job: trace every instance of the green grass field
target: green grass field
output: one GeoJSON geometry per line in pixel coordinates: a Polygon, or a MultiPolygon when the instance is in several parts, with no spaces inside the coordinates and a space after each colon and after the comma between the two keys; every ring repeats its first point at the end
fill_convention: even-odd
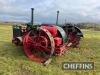
{"type": "Polygon", "coordinates": [[[84,37],[81,41],[81,47],[78,49],[73,49],[67,50],[65,54],[60,57],[55,57],[54,55],[53,60],[48,66],[44,66],[40,63],[34,62],[28,59],[25,55],[23,51],[23,48],[22,47],[18,47],[14,45],[11,43],[12,37],[12,27],[8,25],[0,25],[0,75],[100,75],[100,31],[86,30],[82,30],[83,34],[84,32],[84,37]],[[71,62],[69,61],[74,62],[88,62],[93,61],[95,64],[95,70],[62,70],[62,62],[71,62]]]}

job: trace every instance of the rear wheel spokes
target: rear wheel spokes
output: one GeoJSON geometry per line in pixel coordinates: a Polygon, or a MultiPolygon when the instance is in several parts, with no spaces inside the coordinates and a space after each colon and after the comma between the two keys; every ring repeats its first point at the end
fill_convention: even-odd
{"type": "MultiPolygon", "coordinates": [[[[39,37],[34,37],[33,35],[32,37],[29,37],[29,42],[30,42],[30,44],[33,46],[35,45],[35,48],[39,49],[37,50],[37,53],[42,54],[43,53],[43,54],[47,54],[49,50],[50,51],[49,49],[48,50],[47,47],[42,45],[41,42],[44,42],[42,38],[39,38],[39,37]],[[33,38],[32,37],[33,37],[33,38]],[[36,46],[37,45],[37,46],[36,46]]],[[[33,50],[34,51],[34,50],[33,50]]]]}

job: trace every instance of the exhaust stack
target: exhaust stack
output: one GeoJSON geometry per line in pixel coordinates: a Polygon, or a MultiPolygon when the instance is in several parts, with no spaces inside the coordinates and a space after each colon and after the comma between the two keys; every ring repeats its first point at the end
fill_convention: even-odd
{"type": "Polygon", "coordinates": [[[58,23],[59,11],[57,11],[57,14],[56,25],[58,25],[58,23]]]}
{"type": "Polygon", "coordinates": [[[34,8],[31,8],[31,25],[35,24],[34,23],[34,8]]]}

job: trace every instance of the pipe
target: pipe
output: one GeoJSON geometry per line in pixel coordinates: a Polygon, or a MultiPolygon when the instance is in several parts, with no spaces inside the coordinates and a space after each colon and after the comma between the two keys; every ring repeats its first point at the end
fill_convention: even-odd
{"type": "Polygon", "coordinates": [[[58,25],[58,23],[59,11],[57,11],[57,14],[56,25],[58,25]]]}
{"type": "Polygon", "coordinates": [[[34,8],[31,8],[31,25],[35,24],[34,23],[34,8]]]}

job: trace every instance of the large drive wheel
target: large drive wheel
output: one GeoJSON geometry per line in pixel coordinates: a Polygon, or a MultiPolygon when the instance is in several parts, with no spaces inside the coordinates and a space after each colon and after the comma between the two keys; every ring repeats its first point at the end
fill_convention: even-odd
{"type": "Polygon", "coordinates": [[[25,36],[23,39],[23,44],[24,50],[26,54],[31,60],[39,62],[44,62],[53,55],[55,49],[55,45],[53,37],[49,31],[40,27],[36,32],[36,33],[33,31],[31,31],[26,35],[25,36]],[[42,53],[42,57],[41,55],[42,53]]]}

